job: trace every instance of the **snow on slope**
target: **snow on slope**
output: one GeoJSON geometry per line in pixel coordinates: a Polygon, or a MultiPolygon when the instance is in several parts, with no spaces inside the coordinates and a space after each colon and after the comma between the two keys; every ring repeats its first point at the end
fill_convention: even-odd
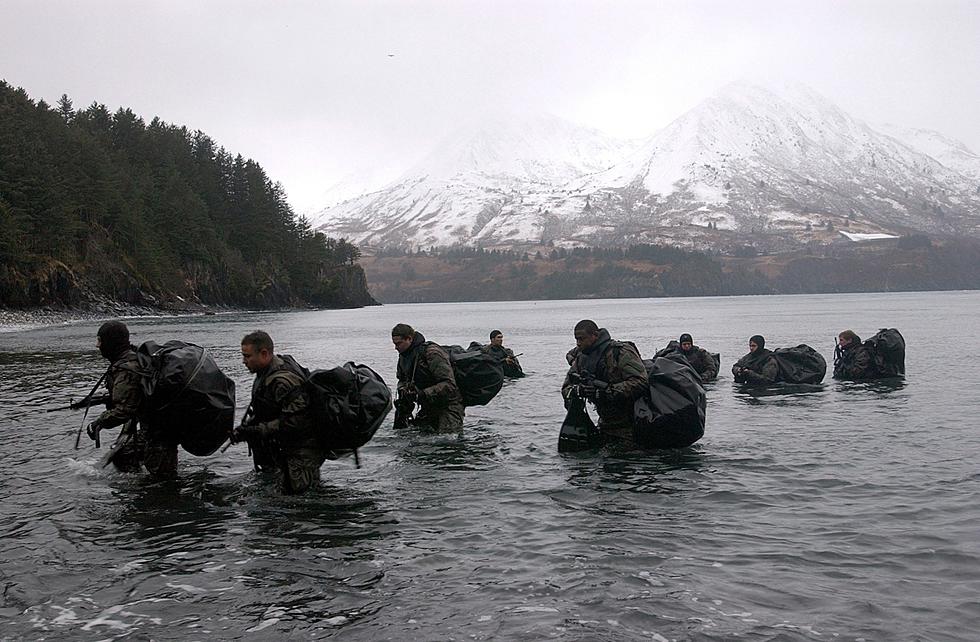
{"type": "Polygon", "coordinates": [[[945,166],[975,180],[980,182],[980,156],[969,149],[963,144],[948,138],[938,132],[930,130],[905,127],[892,124],[884,124],[874,126],[878,130],[935,159],[945,166]]]}
{"type": "Polygon", "coordinates": [[[805,87],[792,85],[777,91],[742,82],[729,85],[643,142],[628,144],[550,116],[529,118],[493,117],[457,132],[393,185],[325,210],[318,219],[324,232],[375,245],[518,244],[540,242],[616,244],[687,237],[692,242],[691,227],[709,225],[744,233],[797,234],[813,226],[845,222],[856,233],[923,231],[980,235],[980,203],[969,150],[929,137],[934,156],[914,146],[871,128],[805,87]]]}

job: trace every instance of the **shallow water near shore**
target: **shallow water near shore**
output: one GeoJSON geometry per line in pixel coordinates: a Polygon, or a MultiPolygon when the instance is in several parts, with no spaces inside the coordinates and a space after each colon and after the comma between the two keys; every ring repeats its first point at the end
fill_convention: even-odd
{"type": "Polygon", "coordinates": [[[396,355],[387,333],[396,322],[409,322],[434,341],[467,345],[499,327],[529,376],[509,382],[489,406],[469,409],[463,433],[444,437],[391,430],[391,417],[361,454],[361,470],[349,459],[324,464],[322,488],[303,497],[283,497],[252,469],[243,444],[207,459],[181,453],[179,480],[167,484],[92,467],[100,454],[87,439],[73,451],[82,412],[43,412],[84,395],[105,368],[93,344],[97,321],[0,334],[3,480],[0,484],[0,639],[231,639],[235,638],[452,639],[975,639],[980,626],[980,438],[975,423],[976,322],[980,292],[923,293],[404,305],[352,310],[141,319],[129,321],[134,341],[181,339],[207,346],[238,385],[240,409],[245,406],[251,377],[239,362],[239,338],[255,327],[269,330],[281,351],[316,369],[354,360],[376,369],[393,386],[396,355]],[[573,324],[592,317],[617,338],[635,340],[645,358],[685,330],[703,347],[722,354],[722,377],[709,387],[706,437],[689,449],[648,453],[613,450],[559,456],[556,436],[564,414],[559,393],[573,324]],[[907,381],[881,384],[826,383],[783,390],[750,391],[733,387],[730,370],[752,334],[762,333],[770,348],[808,343],[832,361],[834,335],[847,327],[864,337],[885,326],[900,328],[908,344],[907,381]]]}

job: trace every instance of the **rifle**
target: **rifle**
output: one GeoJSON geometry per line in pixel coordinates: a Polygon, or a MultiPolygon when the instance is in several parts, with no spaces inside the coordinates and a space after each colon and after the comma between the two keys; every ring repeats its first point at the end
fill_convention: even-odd
{"type": "MultiPolygon", "coordinates": [[[[238,427],[244,427],[250,425],[254,417],[254,410],[251,404],[246,408],[238,427]]],[[[220,453],[224,453],[229,448],[236,442],[232,440],[232,436],[229,437],[220,449],[220,453]]]]}
{"type": "Polygon", "coordinates": [[[77,402],[72,402],[65,406],[47,409],[45,412],[49,413],[59,411],[85,409],[92,406],[108,405],[111,401],[111,395],[102,395],[97,397],[88,397],[88,396],[77,402]]]}
{"type": "MultiPolygon", "coordinates": [[[[82,418],[76,437],[74,449],[79,450],[81,436],[89,410],[92,405],[97,405],[94,403],[94,396],[95,392],[109,374],[110,370],[108,368],[102,375],[86,396],[79,402],[77,407],[72,407],[76,404],[69,404],[68,409],[79,409],[84,407],[85,411],[82,418]]],[[[100,446],[97,434],[96,443],[96,447],[100,446]]],[[[60,408],[54,410],[62,410],[60,408]]]]}

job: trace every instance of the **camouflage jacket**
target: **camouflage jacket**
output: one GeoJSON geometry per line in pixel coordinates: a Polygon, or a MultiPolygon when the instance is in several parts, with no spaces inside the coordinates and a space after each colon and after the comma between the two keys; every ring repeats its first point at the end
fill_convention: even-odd
{"type": "Polygon", "coordinates": [[[131,420],[137,419],[143,399],[140,369],[136,353],[133,349],[129,349],[110,365],[105,384],[110,400],[106,410],[95,420],[104,428],[112,428],[126,423],[131,420]]]}
{"type": "Polygon", "coordinates": [[[505,376],[512,377],[518,377],[523,376],[523,371],[519,361],[512,349],[501,346],[495,346],[491,344],[487,344],[480,348],[481,352],[493,356],[501,361],[505,376]]]}
{"type": "Polygon", "coordinates": [[[587,373],[595,379],[609,384],[606,394],[601,395],[595,402],[596,409],[602,422],[608,424],[632,422],[634,401],[645,394],[649,387],[648,374],[637,350],[631,343],[615,341],[610,338],[607,330],[601,328],[599,338],[588,352],[583,352],[576,347],[569,352],[566,358],[571,366],[562,386],[562,394],[567,398],[573,386],[577,383],[571,375],[575,374],[581,376],[587,373]]]}
{"type": "Polygon", "coordinates": [[[287,356],[274,355],[269,367],[257,374],[252,387],[251,409],[253,413],[253,423],[264,434],[277,436],[281,441],[300,441],[309,437],[313,430],[313,423],[309,395],[305,388],[305,374],[292,358],[287,356]]]}
{"type": "Polygon", "coordinates": [[[419,393],[418,402],[423,408],[427,406],[446,407],[458,405],[462,408],[462,401],[448,353],[439,345],[425,340],[421,333],[417,332],[411,348],[399,356],[397,370],[398,388],[401,389],[413,383],[419,393]]]}
{"type": "Polygon", "coordinates": [[[835,360],[833,378],[848,380],[859,380],[872,379],[877,376],[873,357],[870,350],[862,344],[858,343],[841,349],[839,358],[835,360]]]}
{"type": "Polygon", "coordinates": [[[733,365],[732,370],[736,382],[758,385],[772,384],[779,380],[779,365],[771,351],[764,348],[758,348],[755,352],[751,352],[745,355],[733,365]]]}
{"type": "Polygon", "coordinates": [[[710,353],[698,346],[693,346],[689,352],[678,352],[684,356],[705,382],[714,380],[717,376],[718,372],[717,366],[714,359],[710,353]]]}

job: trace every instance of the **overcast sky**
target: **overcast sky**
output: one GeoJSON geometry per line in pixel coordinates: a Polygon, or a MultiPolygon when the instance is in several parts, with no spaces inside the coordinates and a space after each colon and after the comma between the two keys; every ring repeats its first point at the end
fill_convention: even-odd
{"type": "Polygon", "coordinates": [[[404,168],[464,119],[484,110],[547,111],[625,138],[651,134],[729,82],[744,77],[802,81],[861,119],[936,129],[980,152],[980,1],[970,0],[642,1],[429,1],[425,2],[311,1],[0,0],[0,78],[52,104],[66,92],[80,108],[97,101],[110,107],[128,106],[148,120],[154,116],[206,132],[229,150],[255,159],[286,188],[293,206],[301,213],[322,207],[325,190],[359,167],[404,168]]]}

